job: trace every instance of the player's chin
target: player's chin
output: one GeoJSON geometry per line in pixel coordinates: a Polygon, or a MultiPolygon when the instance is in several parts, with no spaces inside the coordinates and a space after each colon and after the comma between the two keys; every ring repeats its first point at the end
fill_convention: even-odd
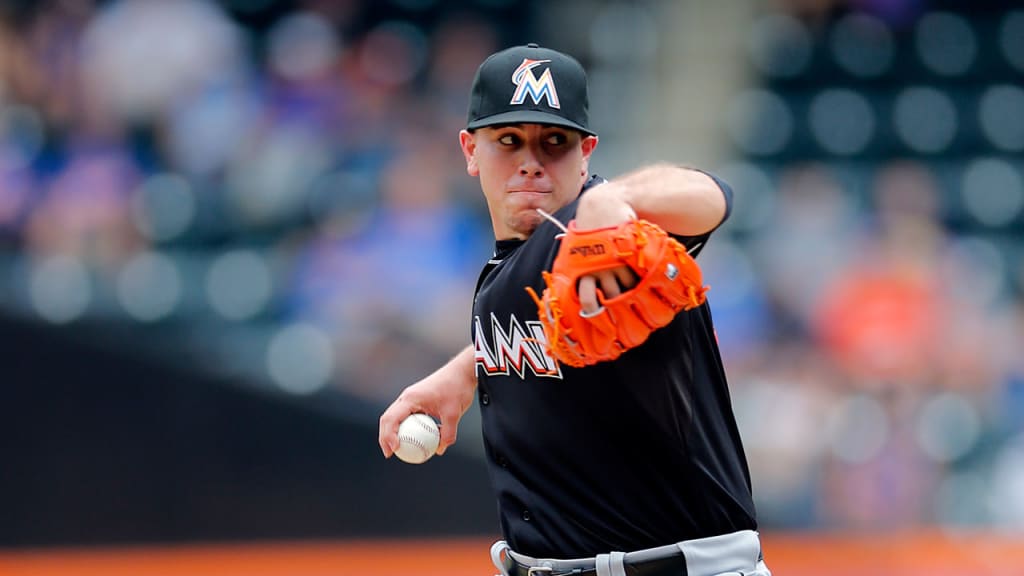
{"type": "Polygon", "coordinates": [[[543,221],[543,217],[533,208],[518,211],[509,217],[507,224],[508,228],[524,238],[532,234],[543,221]]]}

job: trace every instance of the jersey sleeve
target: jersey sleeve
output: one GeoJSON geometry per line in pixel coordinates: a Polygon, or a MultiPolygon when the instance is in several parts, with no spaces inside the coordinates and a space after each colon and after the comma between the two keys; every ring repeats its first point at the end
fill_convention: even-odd
{"type": "Polygon", "coordinates": [[[726,209],[722,220],[716,228],[722,225],[731,215],[733,204],[733,191],[731,186],[717,176],[709,172],[701,170],[701,172],[705,174],[711,178],[721,190],[724,196],[726,204],[726,209]]]}
{"type": "Polygon", "coordinates": [[[726,203],[725,213],[720,223],[714,228],[706,233],[695,236],[690,236],[672,235],[678,240],[690,251],[691,256],[696,257],[700,253],[714,231],[718,229],[731,215],[733,203],[733,190],[727,183],[712,173],[699,169],[695,169],[711,178],[722,192],[726,203]]]}

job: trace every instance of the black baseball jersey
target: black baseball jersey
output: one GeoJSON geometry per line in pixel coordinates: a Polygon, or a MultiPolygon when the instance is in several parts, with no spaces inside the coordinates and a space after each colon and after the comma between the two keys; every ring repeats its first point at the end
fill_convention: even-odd
{"type": "MultiPolygon", "coordinates": [[[[559,247],[557,226],[544,221],[527,240],[497,241],[495,256],[481,272],[474,303],[473,331],[478,392],[489,471],[498,502],[502,532],[512,549],[536,557],[574,558],[612,551],[630,551],[757,527],[749,474],[734,416],[708,304],[677,315],[670,324],[654,332],[645,343],[622,354],[618,360],[581,368],[560,365],[544,352],[536,305],[524,289],[530,285],[540,294],[544,287],[541,271],[550,269],[559,247]]],[[[564,224],[574,217],[578,199],[554,214],[564,224]]],[[[677,237],[689,247],[708,239],[703,237],[677,237]]],[[[731,210],[732,192],[719,181],[731,210]]],[[[594,177],[582,191],[601,180],[594,177]]]]}

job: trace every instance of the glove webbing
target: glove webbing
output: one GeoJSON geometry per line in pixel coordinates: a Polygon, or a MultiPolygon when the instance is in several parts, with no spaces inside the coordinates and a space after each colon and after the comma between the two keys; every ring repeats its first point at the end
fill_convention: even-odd
{"type": "MultiPolygon", "coordinates": [[[[540,296],[535,292],[533,288],[528,286],[526,290],[534,301],[539,310],[544,310],[552,330],[548,337],[547,346],[562,353],[573,351],[570,343],[576,344],[570,335],[573,329],[563,327],[561,319],[564,315],[559,299],[551,296],[549,303],[545,304],[540,296]]],[[[551,286],[551,274],[545,270],[542,274],[546,285],[551,286]]],[[[572,366],[579,367],[586,365],[581,361],[565,361],[572,366]]],[[[560,356],[568,354],[557,354],[560,356]]]]}

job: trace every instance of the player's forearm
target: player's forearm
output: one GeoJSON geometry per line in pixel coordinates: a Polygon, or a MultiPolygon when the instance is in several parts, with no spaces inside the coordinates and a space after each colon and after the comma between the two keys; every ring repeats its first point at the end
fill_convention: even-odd
{"type": "Polygon", "coordinates": [[[473,346],[468,346],[461,350],[446,363],[424,378],[422,382],[430,385],[443,395],[455,397],[461,397],[474,392],[477,384],[475,370],[475,350],[473,346]]]}
{"type": "Polygon", "coordinates": [[[726,204],[724,193],[711,177],[699,171],[671,164],[655,164],[618,177],[608,187],[602,186],[594,188],[592,192],[617,196],[612,201],[621,200],[628,204],[635,212],[638,217],[648,220],[675,234],[693,236],[708,232],[721,223],[725,216],[726,204]]]}
{"type": "Polygon", "coordinates": [[[477,383],[475,369],[475,346],[469,345],[454,356],[442,369],[446,371],[451,378],[463,384],[468,387],[475,389],[477,383]]]}

